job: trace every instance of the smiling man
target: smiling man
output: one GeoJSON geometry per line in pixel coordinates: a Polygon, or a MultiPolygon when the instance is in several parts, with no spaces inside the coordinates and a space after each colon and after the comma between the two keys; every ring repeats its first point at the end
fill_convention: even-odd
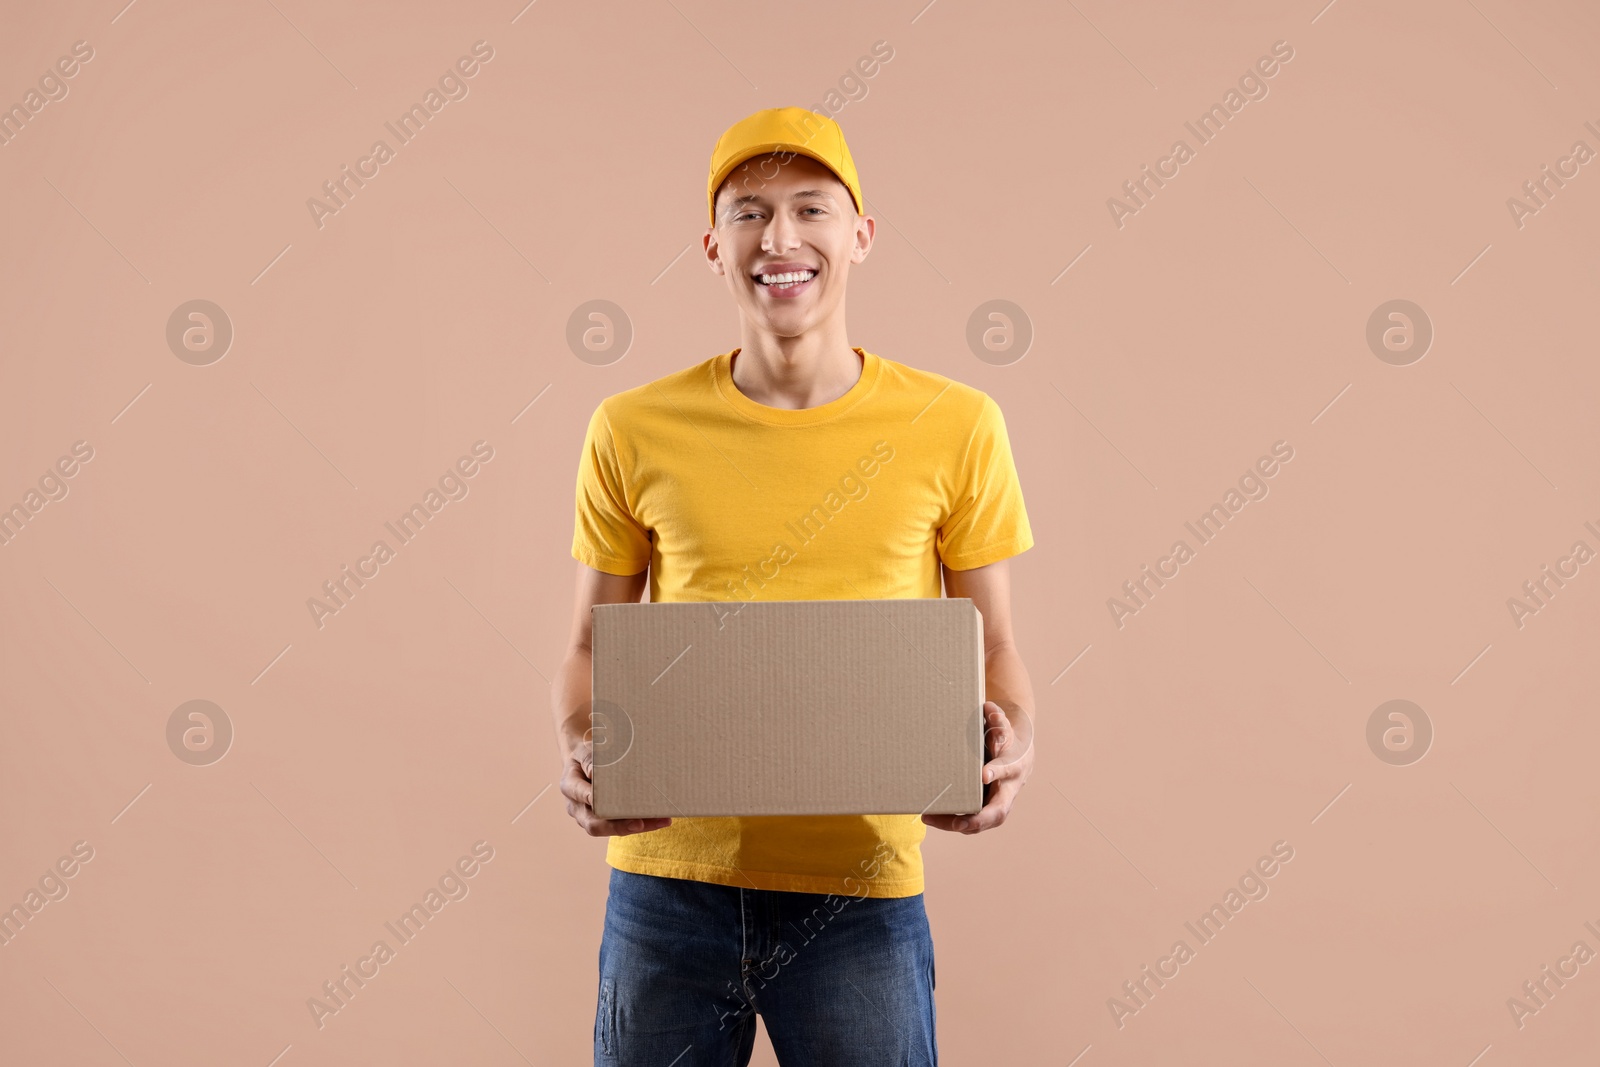
{"type": "Polygon", "coordinates": [[[1033,768],[1031,685],[1011,632],[1008,559],[1034,544],[1001,411],[985,392],[849,345],[844,302],[850,272],[872,249],[876,221],[866,215],[856,168],[837,123],[803,108],[759,110],[725,131],[712,153],[704,253],[710,270],[725,281],[740,315],[740,347],[603,400],[591,416],[579,462],[573,547],[578,570],[571,645],[552,689],[568,813],[588,834],[608,836],[609,892],[600,952],[594,1054],[596,1065],[748,1064],[759,1013],[783,1067],[936,1065],[933,946],[923,899],[922,841],[928,826],[972,835],[1002,825],[1033,768]],[[592,811],[590,722],[593,605],[638,601],[648,584],[651,602],[971,597],[983,615],[986,647],[987,801],[974,815],[888,815],[604,820],[592,811]]]}

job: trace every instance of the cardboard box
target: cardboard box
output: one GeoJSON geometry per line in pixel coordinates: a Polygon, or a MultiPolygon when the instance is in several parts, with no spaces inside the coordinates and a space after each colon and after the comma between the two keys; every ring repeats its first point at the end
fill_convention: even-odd
{"type": "Polygon", "coordinates": [[[974,813],[982,807],[984,652],[982,615],[968,597],[831,601],[608,604],[593,608],[593,808],[603,818],[775,815],[974,813]]]}

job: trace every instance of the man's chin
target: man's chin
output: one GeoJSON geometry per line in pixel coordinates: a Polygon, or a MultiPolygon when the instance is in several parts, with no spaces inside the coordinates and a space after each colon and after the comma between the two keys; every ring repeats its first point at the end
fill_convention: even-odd
{"type": "Polygon", "coordinates": [[[774,309],[763,306],[752,318],[754,322],[758,323],[764,332],[781,337],[797,337],[803,335],[815,325],[816,316],[799,309],[774,309]]]}

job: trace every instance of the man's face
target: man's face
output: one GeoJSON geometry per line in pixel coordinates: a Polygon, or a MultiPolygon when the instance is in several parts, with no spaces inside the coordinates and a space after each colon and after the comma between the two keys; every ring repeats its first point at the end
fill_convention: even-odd
{"type": "Polygon", "coordinates": [[[828,168],[810,158],[791,153],[775,153],[753,158],[733,171],[716,193],[717,224],[705,236],[705,252],[712,270],[723,276],[749,324],[779,336],[800,336],[828,317],[842,304],[850,264],[862,262],[870,248],[875,222],[857,214],[849,191],[828,168]]]}

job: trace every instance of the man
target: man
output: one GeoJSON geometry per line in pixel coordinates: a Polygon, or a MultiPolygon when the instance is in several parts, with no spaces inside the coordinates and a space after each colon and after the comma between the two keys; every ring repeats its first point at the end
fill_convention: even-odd
{"type": "Polygon", "coordinates": [[[783,1067],[936,1065],[933,949],[923,902],[922,840],[928,827],[971,834],[1002,825],[1032,768],[1031,685],[1011,634],[1008,559],[1034,544],[999,407],[973,388],[848,345],[844,297],[851,267],[866,260],[875,232],[842,131],[833,120],[799,107],[758,111],[725,131],[712,155],[704,252],[711,271],[724,279],[740,313],[740,347],[600,402],[589,423],[579,467],[573,556],[579,561],[572,643],[552,690],[568,813],[591,835],[608,836],[609,889],[594,1032],[595,1064],[663,1066],[748,1064],[759,1012],[783,1067]],[[937,597],[971,597],[984,617],[986,656],[987,801],[976,814],[599,820],[591,809],[591,606],[639,600],[648,580],[651,602],[937,597]]]}

